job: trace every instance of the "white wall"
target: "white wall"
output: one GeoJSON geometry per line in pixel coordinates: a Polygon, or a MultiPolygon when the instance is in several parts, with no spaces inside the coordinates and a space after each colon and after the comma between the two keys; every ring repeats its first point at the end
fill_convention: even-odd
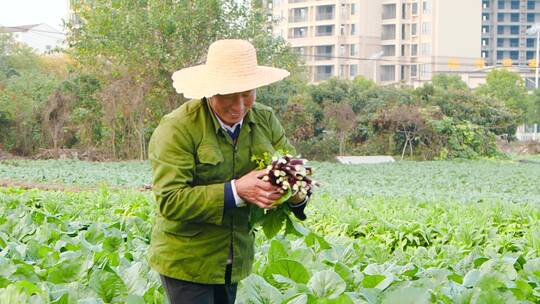
{"type": "Polygon", "coordinates": [[[14,33],[14,38],[18,41],[26,44],[40,53],[44,53],[54,48],[63,46],[65,35],[54,28],[45,24],[41,24],[37,26],[26,32],[20,32],[14,33]]]}
{"type": "Polygon", "coordinates": [[[465,0],[430,0],[436,2],[437,6],[435,12],[437,15],[434,19],[436,24],[434,24],[435,36],[436,41],[434,44],[434,53],[439,56],[458,57],[477,58],[481,58],[481,18],[482,14],[481,1],[465,0]]]}

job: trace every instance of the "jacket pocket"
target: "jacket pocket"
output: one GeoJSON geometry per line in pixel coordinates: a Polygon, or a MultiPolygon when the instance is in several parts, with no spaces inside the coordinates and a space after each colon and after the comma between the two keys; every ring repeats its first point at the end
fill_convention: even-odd
{"type": "Polygon", "coordinates": [[[193,237],[201,233],[203,229],[203,225],[199,223],[188,223],[176,221],[171,221],[163,218],[161,222],[161,227],[164,232],[178,236],[187,237],[193,237]]]}
{"type": "Polygon", "coordinates": [[[222,152],[220,148],[216,145],[201,145],[197,150],[197,162],[195,170],[195,184],[209,184],[219,182],[224,179],[223,173],[221,173],[220,167],[224,161],[224,157],[222,152]]]}
{"type": "Polygon", "coordinates": [[[201,145],[197,150],[197,156],[199,164],[216,165],[220,163],[224,161],[223,155],[220,148],[218,146],[214,145],[201,145]]]}

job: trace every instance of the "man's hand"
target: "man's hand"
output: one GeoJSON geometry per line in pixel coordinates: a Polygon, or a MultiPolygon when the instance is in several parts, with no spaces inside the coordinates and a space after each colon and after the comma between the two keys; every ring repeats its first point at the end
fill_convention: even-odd
{"type": "Polygon", "coordinates": [[[253,171],[247,174],[235,181],[235,185],[237,193],[241,198],[247,202],[254,204],[261,208],[268,209],[276,208],[270,204],[282,196],[283,192],[279,186],[275,186],[268,182],[262,181],[260,178],[266,174],[265,170],[260,170],[258,171],[253,171]]]}

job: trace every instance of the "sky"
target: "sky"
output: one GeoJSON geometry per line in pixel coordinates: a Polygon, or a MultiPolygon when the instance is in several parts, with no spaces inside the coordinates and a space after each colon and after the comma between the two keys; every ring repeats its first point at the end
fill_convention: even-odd
{"type": "Polygon", "coordinates": [[[62,23],[62,19],[65,19],[68,11],[68,0],[0,0],[0,26],[15,26],[32,24],[45,23],[63,32],[62,23]]]}

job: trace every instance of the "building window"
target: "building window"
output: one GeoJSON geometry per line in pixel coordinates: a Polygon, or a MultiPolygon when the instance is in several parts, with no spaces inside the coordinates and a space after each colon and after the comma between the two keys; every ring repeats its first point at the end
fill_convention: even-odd
{"type": "Polygon", "coordinates": [[[302,38],[307,36],[307,27],[301,27],[297,28],[293,28],[293,38],[302,38]]]}
{"type": "Polygon", "coordinates": [[[503,0],[499,0],[498,3],[498,9],[504,9],[505,7],[505,1],[503,0]]]}
{"type": "Polygon", "coordinates": [[[332,36],[334,31],[334,26],[332,25],[324,25],[322,26],[317,26],[316,36],[332,36]]]}
{"type": "Polygon", "coordinates": [[[401,36],[402,40],[405,40],[406,38],[406,25],[404,24],[402,24],[401,32],[401,36]]]}
{"type": "Polygon", "coordinates": [[[332,59],[330,58],[334,56],[334,46],[332,45],[326,45],[322,46],[317,46],[316,49],[316,60],[327,60],[332,59]]]}
{"type": "Polygon", "coordinates": [[[429,64],[422,64],[421,67],[421,77],[424,78],[429,78],[431,75],[431,65],[429,64]]]}
{"type": "Polygon", "coordinates": [[[294,8],[292,12],[292,22],[303,22],[307,21],[307,8],[294,8]]]}
{"type": "Polygon", "coordinates": [[[317,66],[316,68],[315,81],[322,81],[327,79],[331,77],[333,73],[333,70],[334,66],[332,65],[325,65],[323,66],[317,66]]]}
{"type": "Polygon", "coordinates": [[[351,65],[350,66],[350,77],[356,77],[358,74],[358,66],[357,64],[353,64],[351,65]]]}
{"type": "Polygon", "coordinates": [[[431,44],[429,43],[422,43],[421,46],[421,55],[426,56],[431,56],[432,54],[431,44]]]}
{"type": "Polygon", "coordinates": [[[350,56],[358,56],[358,48],[356,44],[351,44],[350,47],[350,56]]]}
{"type": "Polygon", "coordinates": [[[531,22],[531,23],[535,22],[535,14],[533,13],[528,13],[527,16],[527,22],[531,22]]]}
{"type": "Polygon", "coordinates": [[[351,24],[351,29],[350,27],[351,31],[350,29],[350,35],[356,35],[356,24],[351,24]]]}
{"type": "Polygon", "coordinates": [[[418,71],[417,65],[412,65],[410,66],[411,70],[410,69],[411,73],[411,77],[417,77],[417,69],[418,71]]]}
{"type": "Polygon", "coordinates": [[[488,46],[489,44],[489,43],[488,39],[482,39],[482,46],[488,46]]]}
{"type": "Polygon", "coordinates": [[[429,22],[426,22],[422,23],[422,34],[431,34],[431,23],[429,22]]]}
{"type": "Polygon", "coordinates": [[[504,21],[505,17],[504,19],[505,14],[503,13],[498,13],[497,16],[497,21],[500,22],[504,22],[504,21]]]}
{"type": "Polygon", "coordinates": [[[396,17],[396,4],[386,4],[388,5],[383,5],[383,10],[382,19],[395,19],[396,17]]]}
{"type": "Polygon", "coordinates": [[[518,35],[519,33],[519,26],[511,26],[510,29],[511,34],[514,35],[518,35]]]}
{"type": "Polygon", "coordinates": [[[340,50],[339,55],[343,57],[346,56],[347,56],[346,51],[346,46],[342,44],[341,46],[340,44],[340,50]]]}
{"type": "Polygon", "coordinates": [[[418,4],[417,2],[413,2],[412,5],[412,16],[417,16],[418,14],[418,4]]]}
{"type": "Polygon", "coordinates": [[[402,44],[401,47],[401,56],[406,56],[406,49],[404,44],[402,44]]]}
{"type": "Polygon", "coordinates": [[[330,20],[334,19],[334,5],[325,5],[321,6],[318,6],[317,9],[316,21],[325,20],[330,20]]]}
{"type": "Polygon", "coordinates": [[[504,26],[497,26],[497,34],[504,34],[504,26]]]}
{"type": "Polygon", "coordinates": [[[485,21],[489,21],[489,14],[484,14],[486,13],[482,14],[482,20],[485,21]]]}
{"type": "Polygon", "coordinates": [[[520,1],[518,0],[512,0],[511,3],[511,9],[519,9],[519,7],[520,1]]]}
{"type": "Polygon", "coordinates": [[[346,4],[344,3],[342,3],[341,6],[341,11],[340,9],[342,19],[346,19],[348,16],[348,8],[346,4]]]}
{"type": "Polygon", "coordinates": [[[396,39],[396,28],[395,24],[390,24],[386,25],[383,25],[382,34],[382,40],[391,40],[396,39]]]}
{"type": "Polygon", "coordinates": [[[485,9],[489,8],[489,0],[483,0],[482,3],[482,7],[485,9]]]}
{"type": "Polygon", "coordinates": [[[406,19],[407,17],[407,6],[406,4],[402,4],[402,19],[406,19]]]}
{"type": "Polygon", "coordinates": [[[342,24],[340,26],[340,32],[342,36],[345,35],[345,26],[346,25],[342,24]]]}
{"type": "Polygon", "coordinates": [[[417,34],[417,25],[418,24],[415,23],[411,24],[411,34],[412,36],[416,36],[417,34]]]}
{"type": "Polygon", "coordinates": [[[526,59],[529,60],[534,59],[535,57],[535,52],[533,51],[527,51],[526,54],[526,59]]]}
{"type": "Polygon", "coordinates": [[[428,1],[424,1],[423,4],[423,14],[430,14],[431,12],[431,3],[428,1]]]}
{"type": "Polygon", "coordinates": [[[501,60],[504,59],[504,52],[502,51],[497,51],[497,60],[501,60]]]}
{"type": "Polygon", "coordinates": [[[517,51],[510,51],[510,59],[514,60],[518,60],[519,58],[519,52],[517,51]]]}
{"type": "Polygon", "coordinates": [[[346,65],[340,65],[339,70],[339,75],[341,78],[345,78],[346,74],[346,65]]]}
{"type": "Polygon", "coordinates": [[[305,47],[294,47],[293,50],[295,53],[301,56],[305,55],[305,47]]]}
{"type": "Polygon", "coordinates": [[[510,39],[510,47],[519,47],[519,39],[517,38],[514,38],[510,39]]]}
{"type": "Polygon", "coordinates": [[[395,66],[393,65],[382,65],[381,68],[381,76],[380,80],[383,81],[395,81],[395,66]]]}
{"type": "Polygon", "coordinates": [[[385,45],[382,47],[383,55],[384,56],[395,56],[395,45],[385,45]]]}
{"type": "Polygon", "coordinates": [[[503,47],[504,45],[504,39],[500,38],[498,38],[497,41],[497,47],[503,47]]]}
{"type": "Polygon", "coordinates": [[[483,58],[487,58],[488,56],[488,52],[486,51],[482,51],[481,54],[482,59],[483,58]]]}
{"type": "Polygon", "coordinates": [[[418,45],[416,44],[412,44],[411,47],[411,56],[418,56],[418,45]]]}
{"type": "Polygon", "coordinates": [[[519,22],[519,14],[517,13],[514,13],[510,14],[511,23],[512,22],[519,22]]]}
{"type": "Polygon", "coordinates": [[[489,33],[489,26],[482,26],[482,33],[485,34],[489,33]]]}
{"type": "Polygon", "coordinates": [[[535,8],[535,1],[528,1],[527,4],[527,9],[532,10],[536,9],[535,8]]]}
{"type": "Polygon", "coordinates": [[[532,38],[527,38],[526,43],[527,47],[530,48],[531,48],[535,47],[535,43],[536,39],[532,38]]]}
{"type": "Polygon", "coordinates": [[[351,6],[351,15],[355,15],[356,13],[356,8],[357,8],[355,3],[352,3],[351,6]]]}

